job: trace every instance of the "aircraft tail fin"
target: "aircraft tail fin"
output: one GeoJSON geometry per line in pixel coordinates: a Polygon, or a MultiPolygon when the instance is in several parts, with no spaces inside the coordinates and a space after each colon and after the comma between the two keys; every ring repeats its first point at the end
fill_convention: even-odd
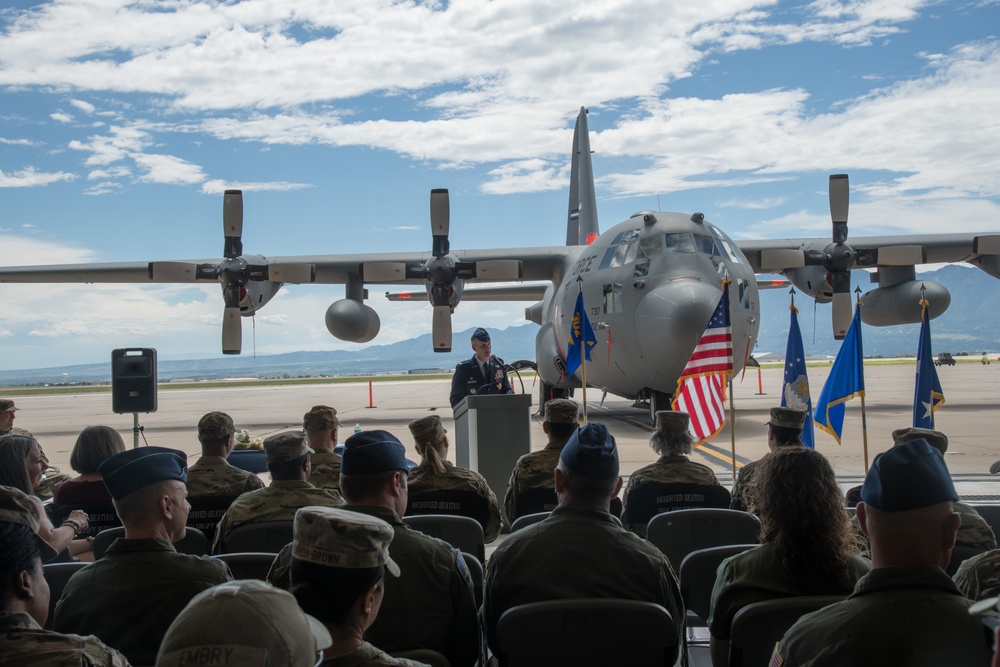
{"type": "Polygon", "coordinates": [[[596,198],[587,119],[587,108],[581,107],[575,127],[572,154],[570,190],[569,196],[566,245],[588,245],[600,235],[596,205],[596,198]]]}

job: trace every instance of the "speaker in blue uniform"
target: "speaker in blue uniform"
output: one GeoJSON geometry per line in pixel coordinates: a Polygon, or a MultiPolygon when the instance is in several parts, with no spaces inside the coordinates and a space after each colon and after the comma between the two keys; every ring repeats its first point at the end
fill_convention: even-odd
{"type": "Polygon", "coordinates": [[[157,411],[157,375],[156,350],[151,348],[131,348],[112,350],[112,405],[114,413],[148,413],[157,411]]]}

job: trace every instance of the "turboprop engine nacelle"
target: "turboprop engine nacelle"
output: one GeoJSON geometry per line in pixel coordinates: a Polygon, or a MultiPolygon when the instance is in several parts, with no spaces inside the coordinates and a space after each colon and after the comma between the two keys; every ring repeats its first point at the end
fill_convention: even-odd
{"type": "Polygon", "coordinates": [[[823,266],[808,266],[786,270],[784,274],[789,281],[801,292],[810,296],[820,303],[829,303],[832,298],[832,288],[828,280],[829,272],[823,266]]]}
{"type": "Polygon", "coordinates": [[[380,329],[380,319],[376,311],[361,302],[350,299],[344,299],[334,302],[328,309],[325,316],[326,327],[333,336],[345,341],[361,343],[370,341],[377,335],[380,329]]]}
{"type": "Polygon", "coordinates": [[[253,281],[248,283],[241,289],[239,305],[240,313],[243,317],[249,317],[253,315],[258,311],[275,296],[280,289],[280,283],[269,281],[253,281]]]}
{"type": "Polygon", "coordinates": [[[875,326],[887,326],[899,324],[916,323],[921,322],[921,286],[924,286],[924,298],[929,302],[928,313],[930,318],[934,318],[945,312],[950,304],[950,294],[944,286],[930,280],[914,280],[887,287],[880,287],[861,295],[862,310],[861,314],[863,323],[875,326]]]}

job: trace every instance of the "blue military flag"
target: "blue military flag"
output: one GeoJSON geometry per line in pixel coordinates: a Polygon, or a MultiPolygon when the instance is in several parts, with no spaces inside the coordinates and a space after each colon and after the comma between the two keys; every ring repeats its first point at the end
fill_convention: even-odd
{"type": "Polygon", "coordinates": [[[927,308],[929,304],[925,299],[921,299],[922,315],[920,334],[917,355],[917,366],[913,412],[913,426],[919,428],[934,429],[934,412],[946,402],[943,393],[933,360],[929,322],[927,308]]]}
{"type": "Polygon", "coordinates": [[[809,448],[814,448],[813,412],[805,360],[805,356],[801,333],[797,319],[798,310],[793,303],[790,307],[790,324],[785,358],[784,377],[782,392],[781,406],[799,409],[806,411],[806,419],[803,427],[802,442],[809,448]]]}
{"type": "Polygon", "coordinates": [[[857,303],[853,319],[816,404],[814,418],[819,427],[831,435],[840,443],[845,411],[845,403],[852,398],[865,396],[863,364],[863,352],[860,315],[861,305],[857,303]]]}
{"type": "Polygon", "coordinates": [[[582,363],[584,356],[587,361],[591,361],[590,350],[597,342],[594,331],[585,312],[582,290],[578,295],[572,321],[566,357],[566,368],[567,376],[572,376],[582,363]]]}

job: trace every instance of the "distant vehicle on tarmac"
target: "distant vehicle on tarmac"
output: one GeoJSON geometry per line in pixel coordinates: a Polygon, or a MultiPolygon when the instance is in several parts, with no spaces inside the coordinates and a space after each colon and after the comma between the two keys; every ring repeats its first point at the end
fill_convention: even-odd
{"type": "Polygon", "coordinates": [[[939,353],[935,362],[936,366],[947,365],[952,366],[956,364],[956,362],[951,353],[939,353]]]}

